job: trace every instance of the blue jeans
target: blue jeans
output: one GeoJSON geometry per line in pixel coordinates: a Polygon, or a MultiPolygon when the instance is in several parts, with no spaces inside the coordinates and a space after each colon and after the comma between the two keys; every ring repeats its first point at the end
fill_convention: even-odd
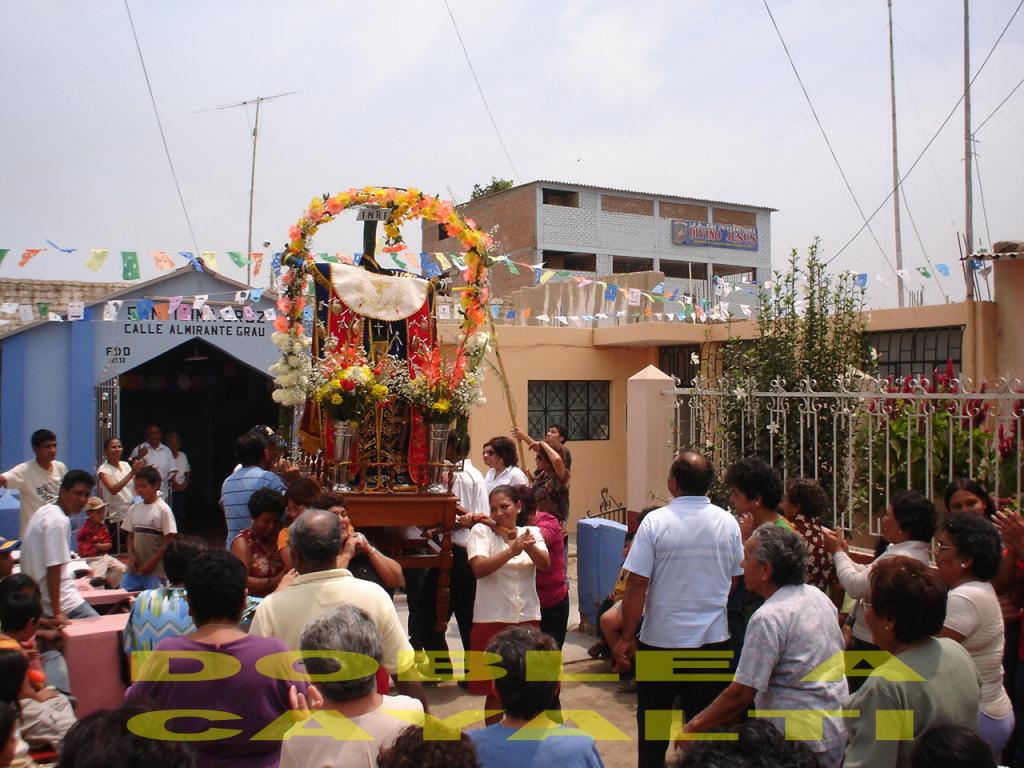
{"type": "Polygon", "coordinates": [[[83,601],[80,605],[66,613],[67,618],[72,619],[83,619],[97,617],[99,615],[89,603],[83,601]]]}
{"type": "Polygon", "coordinates": [[[162,580],[157,576],[151,574],[145,575],[128,572],[124,576],[120,587],[128,591],[140,591],[162,587],[162,580]]]}

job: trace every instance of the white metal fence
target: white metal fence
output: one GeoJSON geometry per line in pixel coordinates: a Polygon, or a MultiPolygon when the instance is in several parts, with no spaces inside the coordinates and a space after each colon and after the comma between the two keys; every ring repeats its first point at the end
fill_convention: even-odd
{"type": "Polygon", "coordinates": [[[815,381],[803,380],[791,387],[782,379],[763,390],[741,385],[695,381],[692,387],[675,389],[675,447],[691,447],[711,455],[720,477],[731,463],[746,455],[759,455],[779,469],[785,479],[799,476],[816,478],[831,495],[837,525],[849,531],[879,533],[880,517],[896,490],[914,488],[939,501],[952,478],[978,478],[1001,503],[1022,507],[1022,413],[1024,409],[1024,390],[1019,380],[1000,380],[994,388],[974,387],[970,381],[939,376],[933,381],[925,379],[894,381],[864,377],[840,380],[833,389],[819,389],[815,381]]]}

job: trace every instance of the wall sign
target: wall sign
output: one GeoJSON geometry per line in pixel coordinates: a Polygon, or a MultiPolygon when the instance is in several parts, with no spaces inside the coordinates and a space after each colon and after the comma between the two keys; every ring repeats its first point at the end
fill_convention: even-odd
{"type": "Polygon", "coordinates": [[[672,243],[693,246],[711,247],[754,251],[758,250],[758,229],[754,227],[682,220],[672,220],[672,243]]]}

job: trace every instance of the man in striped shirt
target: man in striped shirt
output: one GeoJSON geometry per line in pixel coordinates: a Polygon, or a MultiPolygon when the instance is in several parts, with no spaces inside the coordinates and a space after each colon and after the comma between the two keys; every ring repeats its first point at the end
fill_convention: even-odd
{"type": "Polygon", "coordinates": [[[235,442],[235,451],[241,467],[235,471],[223,482],[220,504],[225,516],[227,527],[227,538],[226,545],[229,550],[231,543],[238,533],[250,525],[251,518],[248,506],[249,498],[257,489],[268,488],[281,493],[285,492],[285,485],[279,476],[267,469],[270,463],[271,456],[266,438],[260,432],[252,431],[241,435],[235,442]]]}

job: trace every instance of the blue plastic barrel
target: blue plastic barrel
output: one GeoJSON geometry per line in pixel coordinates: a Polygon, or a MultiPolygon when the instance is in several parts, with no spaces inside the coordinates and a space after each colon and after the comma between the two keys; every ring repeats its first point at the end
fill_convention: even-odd
{"type": "Polygon", "coordinates": [[[597,518],[578,520],[576,532],[579,610],[589,624],[596,625],[598,618],[596,609],[613,588],[622,564],[622,550],[627,529],[625,525],[614,521],[597,518]]]}

